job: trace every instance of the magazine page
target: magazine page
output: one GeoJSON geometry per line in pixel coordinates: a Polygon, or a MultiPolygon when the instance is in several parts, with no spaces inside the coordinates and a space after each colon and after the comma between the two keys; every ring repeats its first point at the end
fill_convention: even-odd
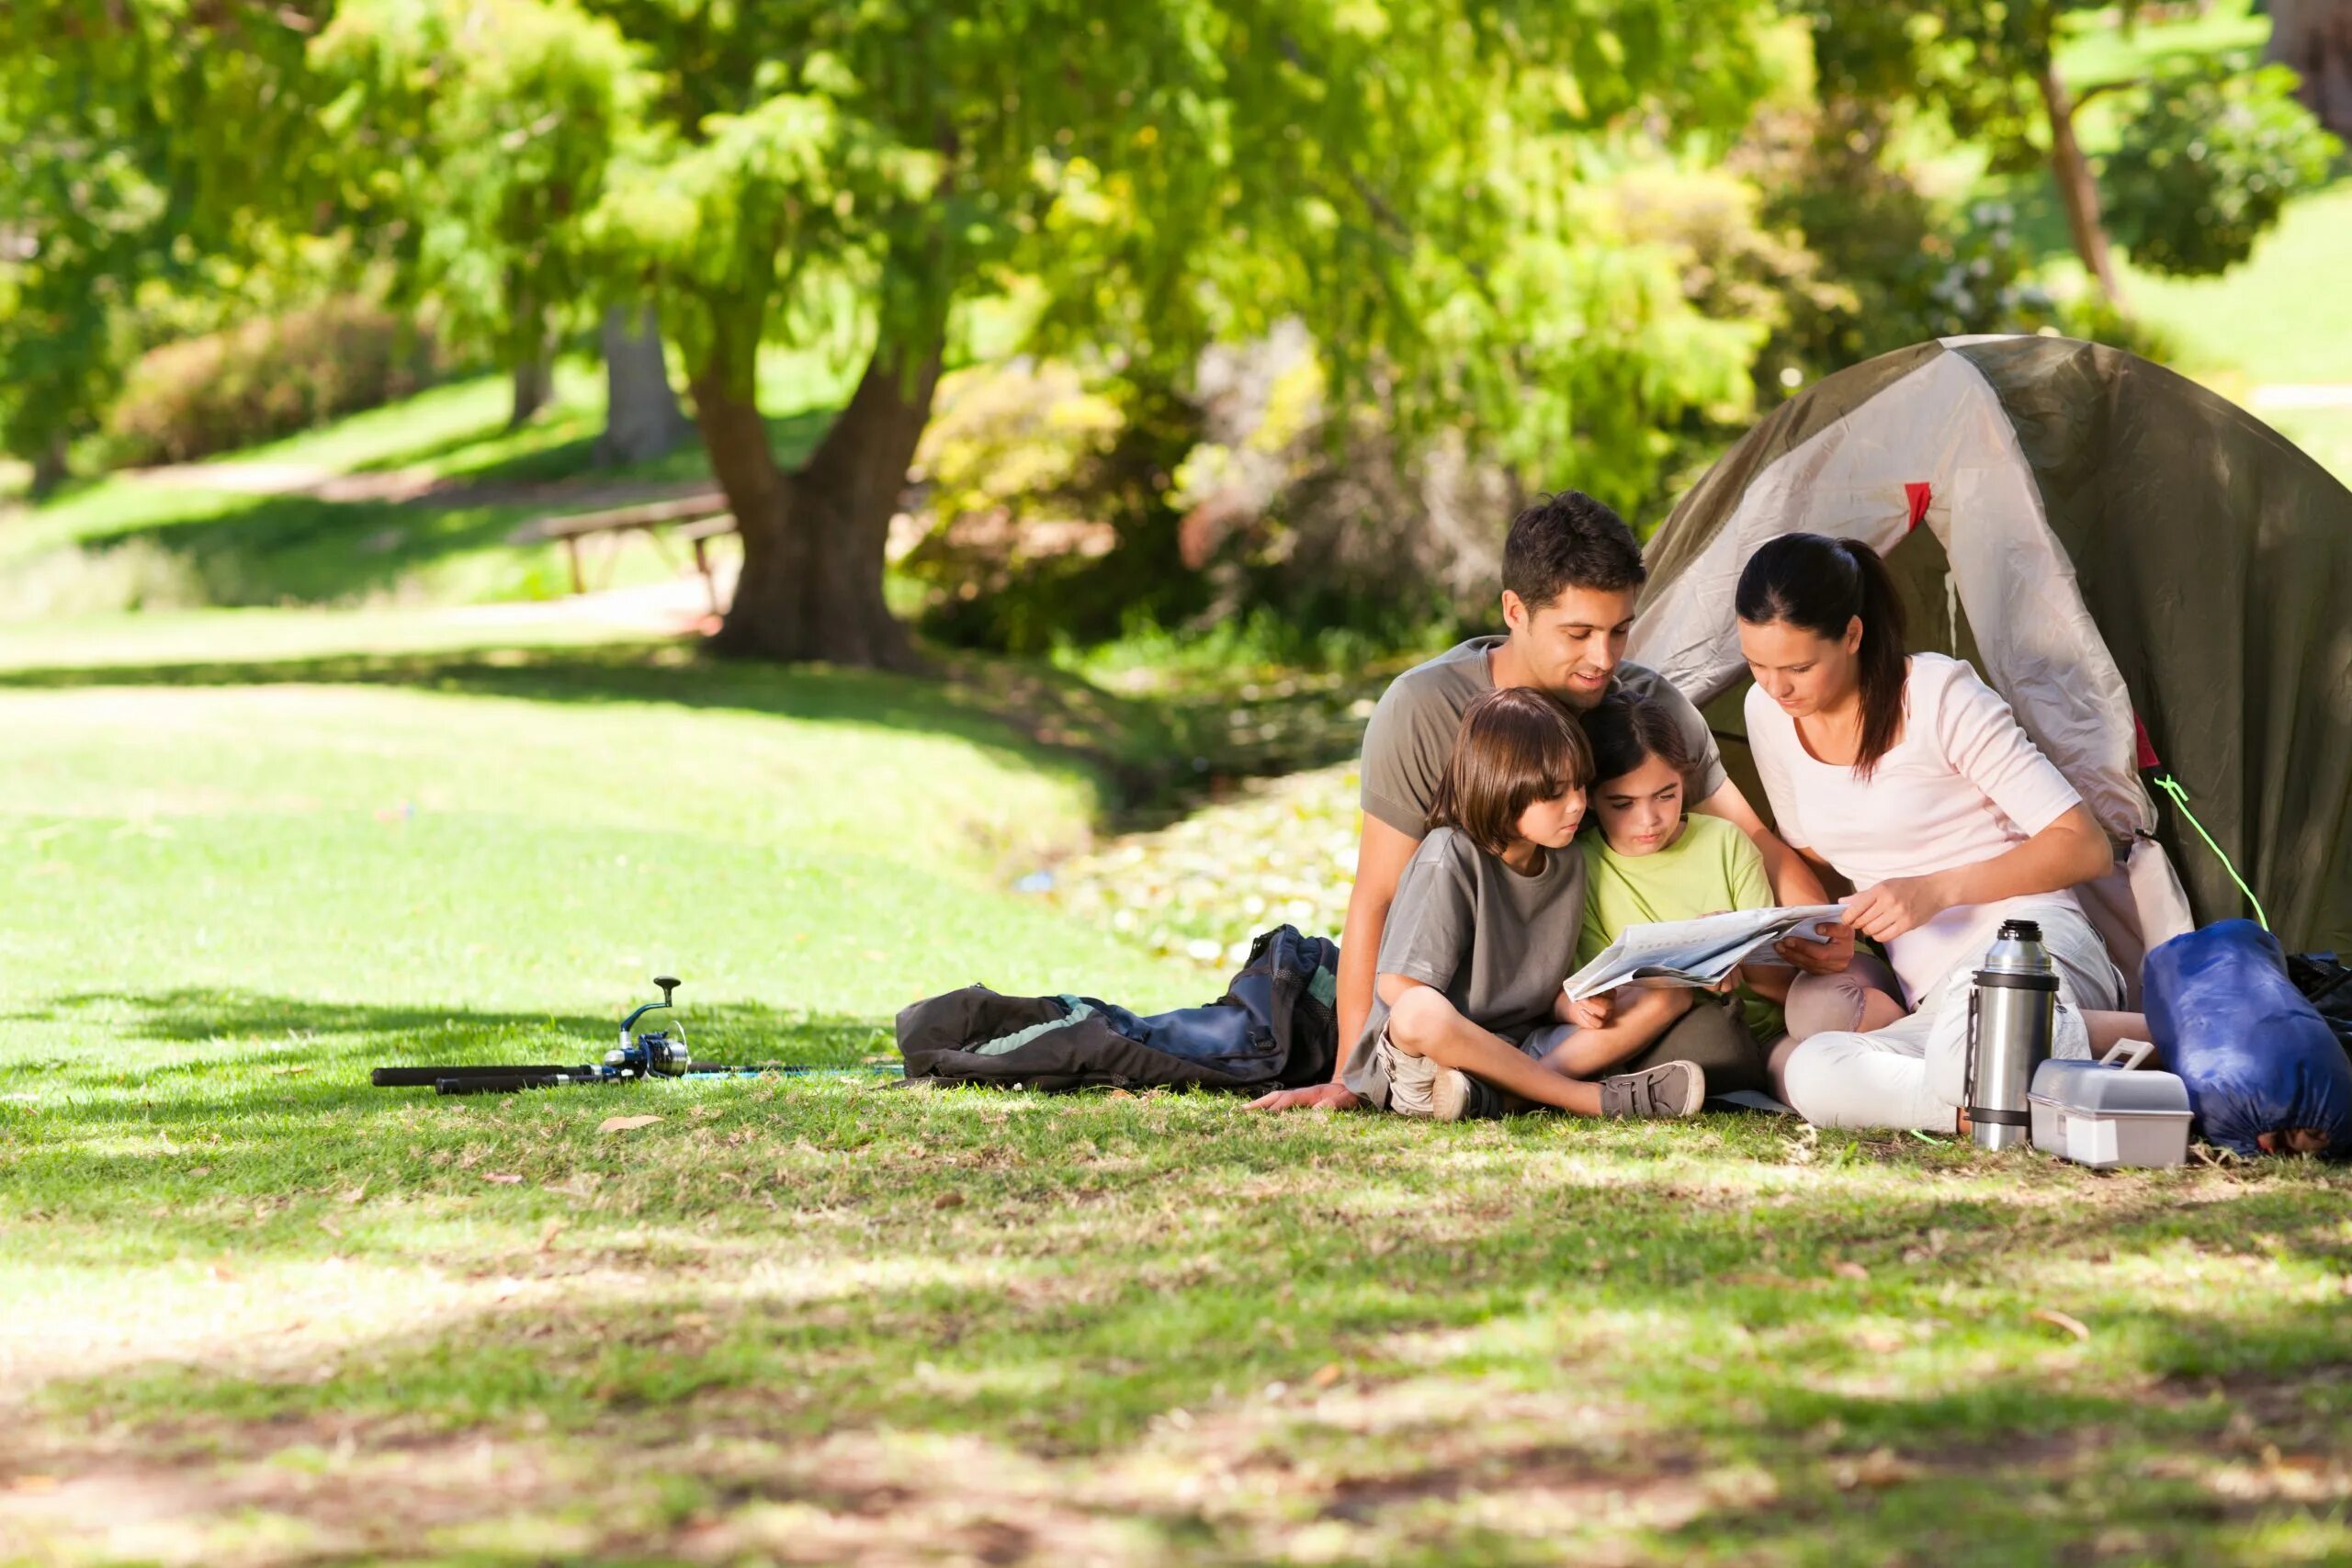
{"type": "Polygon", "coordinates": [[[1569,998],[1579,1000],[1637,978],[1698,985],[1714,985],[1747,956],[1793,932],[1816,940],[1820,928],[1839,922],[1846,913],[1839,905],[1767,908],[1627,928],[1605,951],[1563,983],[1569,998]]]}

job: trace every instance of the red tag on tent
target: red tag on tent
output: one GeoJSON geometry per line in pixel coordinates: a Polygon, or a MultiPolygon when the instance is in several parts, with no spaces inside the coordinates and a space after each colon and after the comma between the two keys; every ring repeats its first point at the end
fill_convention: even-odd
{"type": "Polygon", "coordinates": [[[1927,482],[1908,482],[1904,486],[1908,504],[1908,519],[1905,532],[1917,528],[1925,519],[1932,498],[1931,485],[1927,482]]]}
{"type": "Polygon", "coordinates": [[[2135,713],[2134,716],[2137,756],[2136,767],[2143,772],[2152,772],[2160,768],[2162,764],[2145,724],[2135,713]]]}

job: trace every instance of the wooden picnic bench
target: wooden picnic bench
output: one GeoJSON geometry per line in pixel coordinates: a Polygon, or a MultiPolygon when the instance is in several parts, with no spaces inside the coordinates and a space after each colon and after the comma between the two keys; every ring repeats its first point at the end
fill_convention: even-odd
{"type": "Polygon", "coordinates": [[[689,543],[696,570],[704,579],[714,615],[722,613],[707,547],[709,540],[735,531],[735,524],[723,493],[714,491],[671,500],[582,513],[547,515],[528,522],[515,535],[518,541],[552,540],[564,544],[573,593],[584,593],[589,590],[582,544],[584,540],[642,532],[655,537],[655,531],[674,527],[679,537],[689,543]]]}

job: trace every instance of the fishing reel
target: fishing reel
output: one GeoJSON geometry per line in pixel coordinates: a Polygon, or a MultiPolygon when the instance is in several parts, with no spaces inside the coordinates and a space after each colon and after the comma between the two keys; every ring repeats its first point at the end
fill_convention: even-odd
{"type": "Polygon", "coordinates": [[[652,982],[663,992],[662,1001],[645,1003],[629,1013],[620,1024],[618,1046],[605,1054],[604,1066],[613,1077],[684,1077],[694,1066],[684,1030],[637,1032],[636,1025],[648,1011],[673,1009],[672,992],[683,982],[673,976],[656,976],[652,982]]]}

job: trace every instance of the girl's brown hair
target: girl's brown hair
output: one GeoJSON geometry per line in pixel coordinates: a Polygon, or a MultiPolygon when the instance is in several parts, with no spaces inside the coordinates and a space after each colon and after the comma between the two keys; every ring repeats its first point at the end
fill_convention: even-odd
{"type": "Polygon", "coordinates": [[[1518,840],[1517,821],[1528,806],[1589,785],[1593,776],[1591,755],[1574,712],[1556,697],[1536,688],[1509,687],[1485,694],[1469,705],[1430,811],[1430,825],[1453,827],[1487,853],[1500,857],[1518,840]]]}
{"type": "Polygon", "coordinates": [[[1687,787],[1695,760],[1686,740],[1662,705],[1629,692],[1613,692],[1582,716],[1582,726],[1591,754],[1595,784],[1636,771],[1646,757],[1657,756],[1683,777],[1687,787]]]}

